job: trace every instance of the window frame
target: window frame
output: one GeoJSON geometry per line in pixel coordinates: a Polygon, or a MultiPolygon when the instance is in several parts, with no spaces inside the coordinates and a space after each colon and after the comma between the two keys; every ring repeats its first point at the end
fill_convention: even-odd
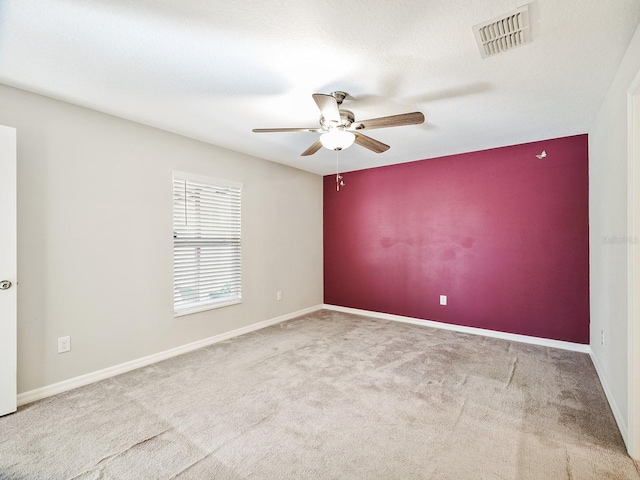
{"type": "Polygon", "coordinates": [[[243,283],[242,274],[242,195],[243,185],[242,183],[174,170],[171,174],[172,216],[173,241],[172,246],[173,258],[173,307],[174,317],[178,317],[191,314],[225,307],[242,303],[242,287],[243,283]],[[179,307],[176,303],[176,291],[178,287],[176,285],[176,229],[177,225],[176,218],[176,206],[175,187],[176,181],[191,181],[201,183],[214,188],[231,188],[237,190],[240,201],[240,208],[237,219],[239,231],[238,234],[238,244],[239,252],[237,261],[237,265],[234,264],[240,275],[239,282],[239,291],[237,297],[224,300],[201,302],[191,307],[185,306],[179,307]]]}

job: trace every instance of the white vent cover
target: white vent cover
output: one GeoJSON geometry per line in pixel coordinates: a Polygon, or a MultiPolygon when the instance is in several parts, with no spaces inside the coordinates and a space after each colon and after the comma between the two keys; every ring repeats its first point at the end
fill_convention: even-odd
{"type": "Polygon", "coordinates": [[[485,58],[511,49],[530,42],[531,38],[529,23],[529,10],[527,4],[513,11],[484,23],[473,26],[473,30],[482,58],[485,58]]]}

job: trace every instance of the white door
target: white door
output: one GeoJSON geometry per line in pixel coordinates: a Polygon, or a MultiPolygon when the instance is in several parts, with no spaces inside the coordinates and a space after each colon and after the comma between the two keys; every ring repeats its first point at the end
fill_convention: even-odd
{"type": "Polygon", "coordinates": [[[635,460],[640,460],[640,295],[640,245],[639,241],[640,233],[640,72],[639,70],[629,92],[629,133],[630,138],[629,147],[630,151],[628,168],[629,184],[628,210],[629,216],[628,261],[629,269],[628,286],[629,304],[628,333],[629,337],[628,392],[628,452],[635,460]]]}
{"type": "Polygon", "coordinates": [[[17,234],[17,204],[16,198],[17,188],[16,165],[16,129],[0,125],[0,416],[16,411],[17,387],[17,234]]]}

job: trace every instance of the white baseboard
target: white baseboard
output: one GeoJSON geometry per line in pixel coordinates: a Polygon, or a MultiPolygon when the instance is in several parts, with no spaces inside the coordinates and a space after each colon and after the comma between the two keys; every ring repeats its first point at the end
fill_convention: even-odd
{"type": "Polygon", "coordinates": [[[625,445],[628,445],[628,432],[626,423],[623,420],[620,409],[605,378],[604,371],[599,362],[591,349],[589,349],[589,354],[598,376],[617,424],[625,445]]]}
{"type": "Polygon", "coordinates": [[[555,348],[585,353],[590,353],[591,349],[588,345],[542,338],[496,331],[473,327],[463,326],[397,315],[383,313],[325,304],[322,308],[340,312],[366,316],[375,318],[424,326],[489,337],[555,348]]]}
{"type": "Polygon", "coordinates": [[[260,322],[174,348],[90,373],[32,390],[18,394],[16,403],[20,406],[67,391],[121,374],[204,347],[289,320],[299,316],[305,315],[323,309],[322,304],[311,307],[260,322]]]}

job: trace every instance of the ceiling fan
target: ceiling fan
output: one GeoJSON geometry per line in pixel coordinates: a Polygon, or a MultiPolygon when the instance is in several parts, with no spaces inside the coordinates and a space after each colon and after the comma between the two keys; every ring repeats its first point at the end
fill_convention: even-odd
{"type": "Polygon", "coordinates": [[[330,94],[313,94],[313,98],[321,112],[319,128],[280,128],[252,129],[256,133],[293,132],[312,132],[321,133],[320,138],[300,155],[307,156],[314,154],[323,147],[338,151],[349,147],[355,143],[376,153],[383,153],[391,147],[360,132],[367,130],[419,124],[424,123],[424,115],[420,112],[414,112],[370,119],[356,122],[354,114],[350,111],[345,109],[339,109],[347,95],[345,92],[337,91],[330,94]]]}

